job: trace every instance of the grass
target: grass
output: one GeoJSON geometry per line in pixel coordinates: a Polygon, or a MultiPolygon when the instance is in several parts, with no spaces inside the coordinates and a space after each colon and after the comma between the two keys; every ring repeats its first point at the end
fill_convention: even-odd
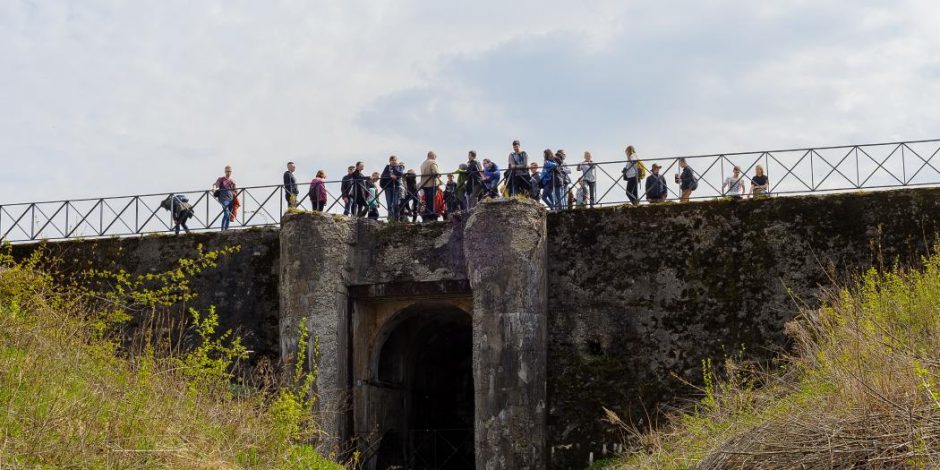
{"type": "MultiPolygon", "coordinates": [[[[309,419],[295,391],[233,393],[225,374],[217,374],[218,382],[209,373],[192,374],[193,359],[188,356],[168,357],[155,353],[152,347],[132,356],[123,354],[120,345],[105,332],[111,313],[92,307],[85,297],[57,286],[51,276],[37,269],[35,263],[16,264],[0,255],[0,464],[0,468],[297,468],[340,469],[344,467],[317,454],[308,444],[309,419]]],[[[202,317],[202,325],[211,324],[212,314],[202,317]]]]}
{"type": "Polygon", "coordinates": [[[786,328],[797,344],[793,355],[782,359],[780,368],[770,371],[755,370],[731,362],[725,363],[725,378],[719,381],[709,374],[705,375],[704,398],[691,409],[672,415],[664,428],[640,433],[609,412],[608,420],[621,426],[634,450],[606,468],[714,469],[747,468],[940,468],[940,254],[925,259],[921,270],[868,271],[851,286],[830,291],[822,309],[804,312],[786,328]]]}

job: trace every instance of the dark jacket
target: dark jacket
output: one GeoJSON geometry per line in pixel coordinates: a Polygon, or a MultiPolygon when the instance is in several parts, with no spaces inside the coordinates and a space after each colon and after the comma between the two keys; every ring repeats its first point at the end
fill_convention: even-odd
{"type": "Polygon", "coordinates": [[[651,174],[646,178],[645,185],[646,196],[648,200],[654,199],[659,200],[665,199],[668,194],[667,185],[664,175],[659,175],[651,174]]]}
{"type": "Polygon", "coordinates": [[[295,178],[292,172],[286,170],[283,176],[284,184],[285,191],[290,194],[297,196],[299,193],[295,178]]]}
{"type": "Polygon", "coordinates": [[[682,171],[680,177],[680,190],[693,190],[697,188],[697,183],[696,183],[693,171],[690,166],[687,165],[682,171]]]}
{"type": "Polygon", "coordinates": [[[347,174],[342,178],[341,183],[341,195],[345,197],[351,196],[352,187],[353,179],[353,174],[347,174]]]}
{"type": "Polygon", "coordinates": [[[396,188],[400,185],[402,177],[404,174],[404,169],[402,165],[394,165],[388,164],[382,172],[380,180],[380,186],[383,190],[387,190],[391,186],[396,188]],[[397,179],[394,180],[390,177],[394,175],[397,179]]]}
{"type": "Polygon", "coordinates": [[[417,195],[417,175],[413,173],[408,173],[404,175],[405,180],[405,184],[406,190],[409,195],[417,195]]]}
{"type": "Polygon", "coordinates": [[[369,177],[364,175],[360,170],[356,170],[351,176],[351,182],[352,186],[350,194],[358,201],[362,202],[367,200],[367,181],[369,177]]]}
{"type": "Polygon", "coordinates": [[[467,162],[467,172],[469,179],[475,183],[479,183],[483,177],[481,164],[475,160],[471,160],[467,162]]]}

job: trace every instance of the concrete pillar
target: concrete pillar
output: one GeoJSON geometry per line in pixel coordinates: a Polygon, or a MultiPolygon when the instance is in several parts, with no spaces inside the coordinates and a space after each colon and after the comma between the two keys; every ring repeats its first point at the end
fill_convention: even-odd
{"type": "Polygon", "coordinates": [[[327,455],[338,452],[343,438],[348,435],[347,412],[349,408],[348,385],[348,306],[347,283],[349,261],[354,240],[354,224],[327,214],[287,214],[282,220],[280,239],[280,316],[279,323],[282,359],[289,364],[295,359],[300,323],[306,322],[310,336],[308,340],[308,360],[313,369],[314,339],[319,342],[319,355],[316,366],[318,373],[315,384],[315,391],[318,395],[318,422],[323,432],[318,441],[317,450],[327,455]]]}
{"type": "Polygon", "coordinates": [[[468,274],[473,292],[473,356],[475,399],[475,431],[476,465],[477,469],[542,469],[547,467],[546,442],[546,281],[547,233],[545,210],[533,201],[512,198],[486,201],[476,207],[467,224],[464,235],[468,274]]]}

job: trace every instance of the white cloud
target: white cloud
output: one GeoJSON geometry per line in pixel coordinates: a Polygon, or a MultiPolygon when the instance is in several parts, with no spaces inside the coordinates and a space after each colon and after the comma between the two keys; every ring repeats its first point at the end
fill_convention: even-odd
{"type": "Polygon", "coordinates": [[[495,156],[509,152],[508,141],[519,137],[533,153],[544,147],[589,148],[602,158],[618,158],[624,144],[637,143],[646,154],[697,153],[791,146],[855,143],[886,139],[936,137],[940,114],[932,104],[940,94],[940,47],[932,33],[940,15],[930,2],[910,0],[886,6],[879,2],[698,2],[606,1],[570,2],[422,1],[106,2],[0,2],[0,107],[0,202],[206,188],[226,162],[234,165],[240,184],[277,184],[283,161],[297,159],[304,179],[323,167],[334,177],[349,161],[364,160],[377,167],[393,152],[416,166],[427,149],[436,149],[446,165],[456,164],[470,147],[495,156]]]}

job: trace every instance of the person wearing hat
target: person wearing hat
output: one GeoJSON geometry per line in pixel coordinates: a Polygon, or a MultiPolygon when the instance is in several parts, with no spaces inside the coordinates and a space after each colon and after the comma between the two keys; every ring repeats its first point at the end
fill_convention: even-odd
{"type": "Polygon", "coordinates": [[[646,199],[651,203],[655,203],[664,202],[668,195],[665,177],[660,174],[661,165],[654,163],[651,168],[651,172],[645,181],[645,185],[646,199]]]}
{"type": "Polygon", "coordinates": [[[507,169],[509,170],[509,179],[508,183],[509,195],[512,196],[517,194],[528,195],[529,188],[527,152],[521,150],[520,143],[517,139],[512,142],[513,151],[509,156],[507,169]]]}

